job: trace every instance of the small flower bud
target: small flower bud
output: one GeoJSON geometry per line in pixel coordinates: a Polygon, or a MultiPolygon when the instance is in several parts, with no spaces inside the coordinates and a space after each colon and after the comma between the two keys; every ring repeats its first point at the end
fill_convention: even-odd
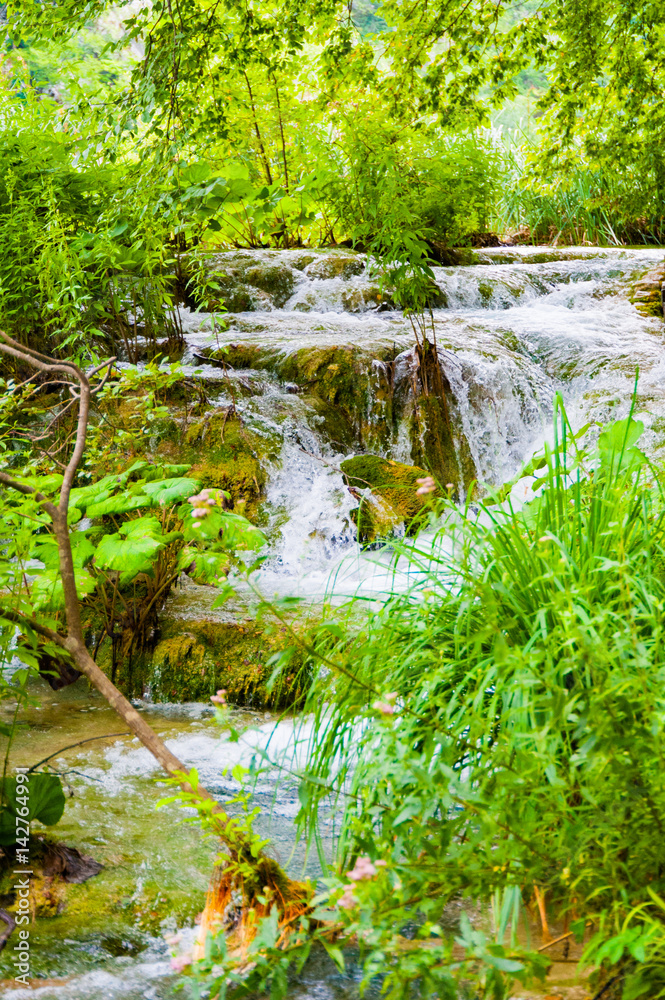
{"type": "Polygon", "coordinates": [[[415,480],[419,485],[419,489],[416,490],[416,495],[425,495],[434,492],[436,489],[436,483],[432,476],[428,476],[415,480]]]}

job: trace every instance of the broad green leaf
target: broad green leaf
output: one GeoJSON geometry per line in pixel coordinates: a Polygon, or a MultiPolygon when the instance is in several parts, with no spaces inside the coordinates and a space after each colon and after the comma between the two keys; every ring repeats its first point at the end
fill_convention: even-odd
{"type": "Polygon", "coordinates": [[[113,514],[122,514],[155,506],[156,501],[144,494],[125,491],[88,507],[86,512],[88,517],[95,518],[113,514]]]}
{"type": "Polygon", "coordinates": [[[44,773],[29,774],[27,783],[18,783],[14,777],[6,777],[2,784],[2,800],[4,804],[0,812],[0,845],[13,845],[16,839],[17,811],[27,807],[28,813],[23,819],[29,822],[35,819],[49,826],[58,822],[64,812],[65,797],[60,778],[56,775],[44,773]],[[27,799],[25,803],[17,801],[17,797],[22,800],[27,799]]]}
{"type": "Polygon", "coordinates": [[[194,479],[177,477],[154,482],[145,483],[142,491],[151,498],[152,502],[162,505],[170,504],[184,499],[196,493],[200,487],[200,482],[194,479]]]}

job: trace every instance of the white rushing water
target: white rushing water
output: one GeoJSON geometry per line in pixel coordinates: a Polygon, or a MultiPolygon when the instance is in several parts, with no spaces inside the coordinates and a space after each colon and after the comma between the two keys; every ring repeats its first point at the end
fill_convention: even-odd
{"type": "MultiPolygon", "coordinates": [[[[645,446],[657,452],[665,440],[665,361],[662,320],[643,318],[629,301],[628,291],[638,276],[664,259],[662,249],[518,248],[482,250],[479,264],[434,269],[442,303],[432,314],[440,357],[454,396],[456,421],[468,444],[479,481],[497,485],[512,477],[551,433],[552,400],[561,391],[574,427],[595,420],[599,425],[626,413],[639,367],[639,408],[646,425],[645,446]]],[[[280,439],[280,458],[271,464],[263,515],[271,543],[271,557],[256,579],[264,592],[320,597],[332,572],[345,591],[358,585],[379,591],[386,582],[380,559],[358,555],[350,509],[357,503],[348,494],[337,464],[354,453],[370,452],[408,463],[412,461],[406,414],[383,437],[344,445],[333,440],[319,416],[272,374],[233,371],[232,378],[262,380],[264,389],[238,405],[249,426],[268,428],[280,439]]],[[[360,257],[298,251],[221,255],[231,273],[239,258],[282,268],[287,275],[288,298],[255,293],[252,311],[225,316],[228,330],[211,332],[211,316],[183,311],[187,345],[185,361],[197,365],[201,350],[228,345],[256,348],[273,358],[286,359],[304,350],[339,348],[347,350],[367,368],[389,355],[395,359],[394,378],[397,391],[407,384],[414,334],[399,310],[380,311],[387,297],[360,257]]],[[[201,373],[219,378],[219,370],[206,365],[201,373]]]]}

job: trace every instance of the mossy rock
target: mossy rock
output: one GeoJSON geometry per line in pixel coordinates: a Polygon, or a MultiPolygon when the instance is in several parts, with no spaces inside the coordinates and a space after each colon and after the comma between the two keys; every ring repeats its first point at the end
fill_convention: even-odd
{"type": "Polygon", "coordinates": [[[250,518],[254,515],[266,483],[265,463],[276,459],[279,454],[279,441],[273,441],[246,428],[239,416],[227,408],[221,408],[210,413],[189,427],[186,436],[186,443],[178,451],[179,460],[191,463],[190,475],[200,480],[203,487],[224,489],[230,494],[232,509],[250,518]]]}
{"type": "Polygon", "coordinates": [[[663,318],[663,289],[665,285],[665,262],[644,274],[633,287],[629,297],[638,312],[645,317],[657,316],[663,318]]]}
{"type": "Polygon", "coordinates": [[[432,494],[421,496],[417,494],[418,486],[417,480],[430,475],[425,469],[397,462],[371,454],[358,456],[343,461],[340,465],[348,487],[353,491],[371,491],[371,496],[359,496],[360,504],[352,514],[358,530],[359,542],[370,543],[394,534],[402,524],[409,530],[413,527],[414,520],[429,506],[428,497],[441,495],[438,489],[432,494]]]}
{"type": "Polygon", "coordinates": [[[330,279],[340,277],[344,279],[363,274],[365,267],[365,259],[359,255],[351,253],[347,251],[342,253],[333,251],[307,265],[306,273],[309,277],[317,279],[330,279]]]}
{"type": "Polygon", "coordinates": [[[293,293],[295,282],[295,277],[291,268],[285,264],[259,265],[248,268],[244,273],[244,279],[246,283],[269,294],[273,302],[277,307],[281,307],[293,293]]]}
{"type": "Polygon", "coordinates": [[[391,366],[395,351],[393,347],[380,347],[371,354],[354,345],[349,344],[321,347],[305,347],[292,351],[248,343],[230,344],[223,355],[213,351],[208,354],[211,358],[222,357],[232,368],[270,371],[283,381],[299,386],[303,392],[323,404],[323,415],[335,407],[335,430],[331,436],[338,441],[361,441],[361,447],[382,447],[391,437],[397,426],[400,414],[394,409],[391,376],[391,366]],[[346,425],[344,430],[339,425],[341,420],[346,425]]]}
{"type": "Polygon", "coordinates": [[[156,701],[207,701],[218,688],[226,688],[230,704],[257,708],[284,707],[301,702],[306,690],[306,682],[299,663],[292,661],[287,675],[269,692],[266,685],[273,669],[266,664],[271,656],[290,643],[285,630],[266,630],[254,621],[217,620],[185,621],[174,619],[163,621],[160,628],[160,637],[153,653],[150,680],[151,697],[156,701]]]}
{"type": "Polygon", "coordinates": [[[225,308],[232,313],[261,310],[282,307],[293,292],[299,268],[293,266],[293,262],[281,256],[279,251],[266,251],[256,252],[239,251],[219,254],[212,262],[211,275],[219,290],[219,299],[212,298],[207,303],[207,308],[219,308],[223,302],[225,308]]]}

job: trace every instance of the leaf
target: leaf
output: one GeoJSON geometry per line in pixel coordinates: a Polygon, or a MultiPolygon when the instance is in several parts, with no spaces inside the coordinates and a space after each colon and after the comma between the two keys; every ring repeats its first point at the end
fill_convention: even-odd
{"type": "Polygon", "coordinates": [[[624,418],[613,423],[599,435],[599,449],[617,454],[632,447],[644,432],[644,422],[631,418],[624,418]]]}
{"type": "Polygon", "coordinates": [[[345,966],[343,953],[338,946],[329,942],[324,938],[320,938],[329,956],[335,964],[340,972],[344,972],[345,966]]]}
{"type": "Polygon", "coordinates": [[[95,518],[112,514],[116,514],[129,513],[137,510],[154,506],[155,502],[151,497],[139,494],[134,494],[130,492],[125,492],[111,497],[100,502],[92,504],[86,511],[88,517],[95,518]]]}
{"type": "Polygon", "coordinates": [[[177,477],[156,482],[144,483],[143,492],[149,496],[153,502],[162,505],[173,503],[184,499],[193,494],[200,488],[200,482],[196,479],[177,477]]]}
{"type": "Polygon", "coordinates": [[[278,911],[276,906],[273,906],[269,915],[261,919],[258,926],[258,931],[249,949],[249,953],[252,954],[265,949],[273,949],[276,945],[279,934],[278,917],[278,911]]]}
{"type": "Polygon", "coordinates": [[[124,526],[118,533],[104,536],[100,542],[95,553],[95,563],[98,567],[123,574],[123,582],[127,582],[142,573],[151,573],[156,560],[166,543],[164,537],[160,536],[161,526],[156,518],[143,518],[124,526]]]}
{"type": "Polygon", "coordinates": [[[0,845],[10,845],[16,842],[17,809],[22,808],[24,803],[17,803],[17,795],[23,799],[25,784],[28,813],[26,817],[19,817],[30,823],[34,818],[48,826],[56,824],[63,815],[66,800],[60,779],[57,775],[42,773],[29,774],[27,783],[17,783],[16,778],[6,777],[2,784],[4,806],[0,812],[0,845]]]}
{"type": "Polygon", "coordinates": [[[524,970],[524,963],[487,952],[484,956],[485,961],[490,965],[504,972],[516,973],[524,970]]]}
{"type": "MultiPolygon", "coordinates": [[[[31,602],[35,610],[47,608],[57,610],[64,607],[64,595],[59,568],[41,571],[30,584],[31,602]]],[[[85,568],[75,567],[75,583],[79,598],[93,593],[98,585],[95,579],[85,568]]]]}

